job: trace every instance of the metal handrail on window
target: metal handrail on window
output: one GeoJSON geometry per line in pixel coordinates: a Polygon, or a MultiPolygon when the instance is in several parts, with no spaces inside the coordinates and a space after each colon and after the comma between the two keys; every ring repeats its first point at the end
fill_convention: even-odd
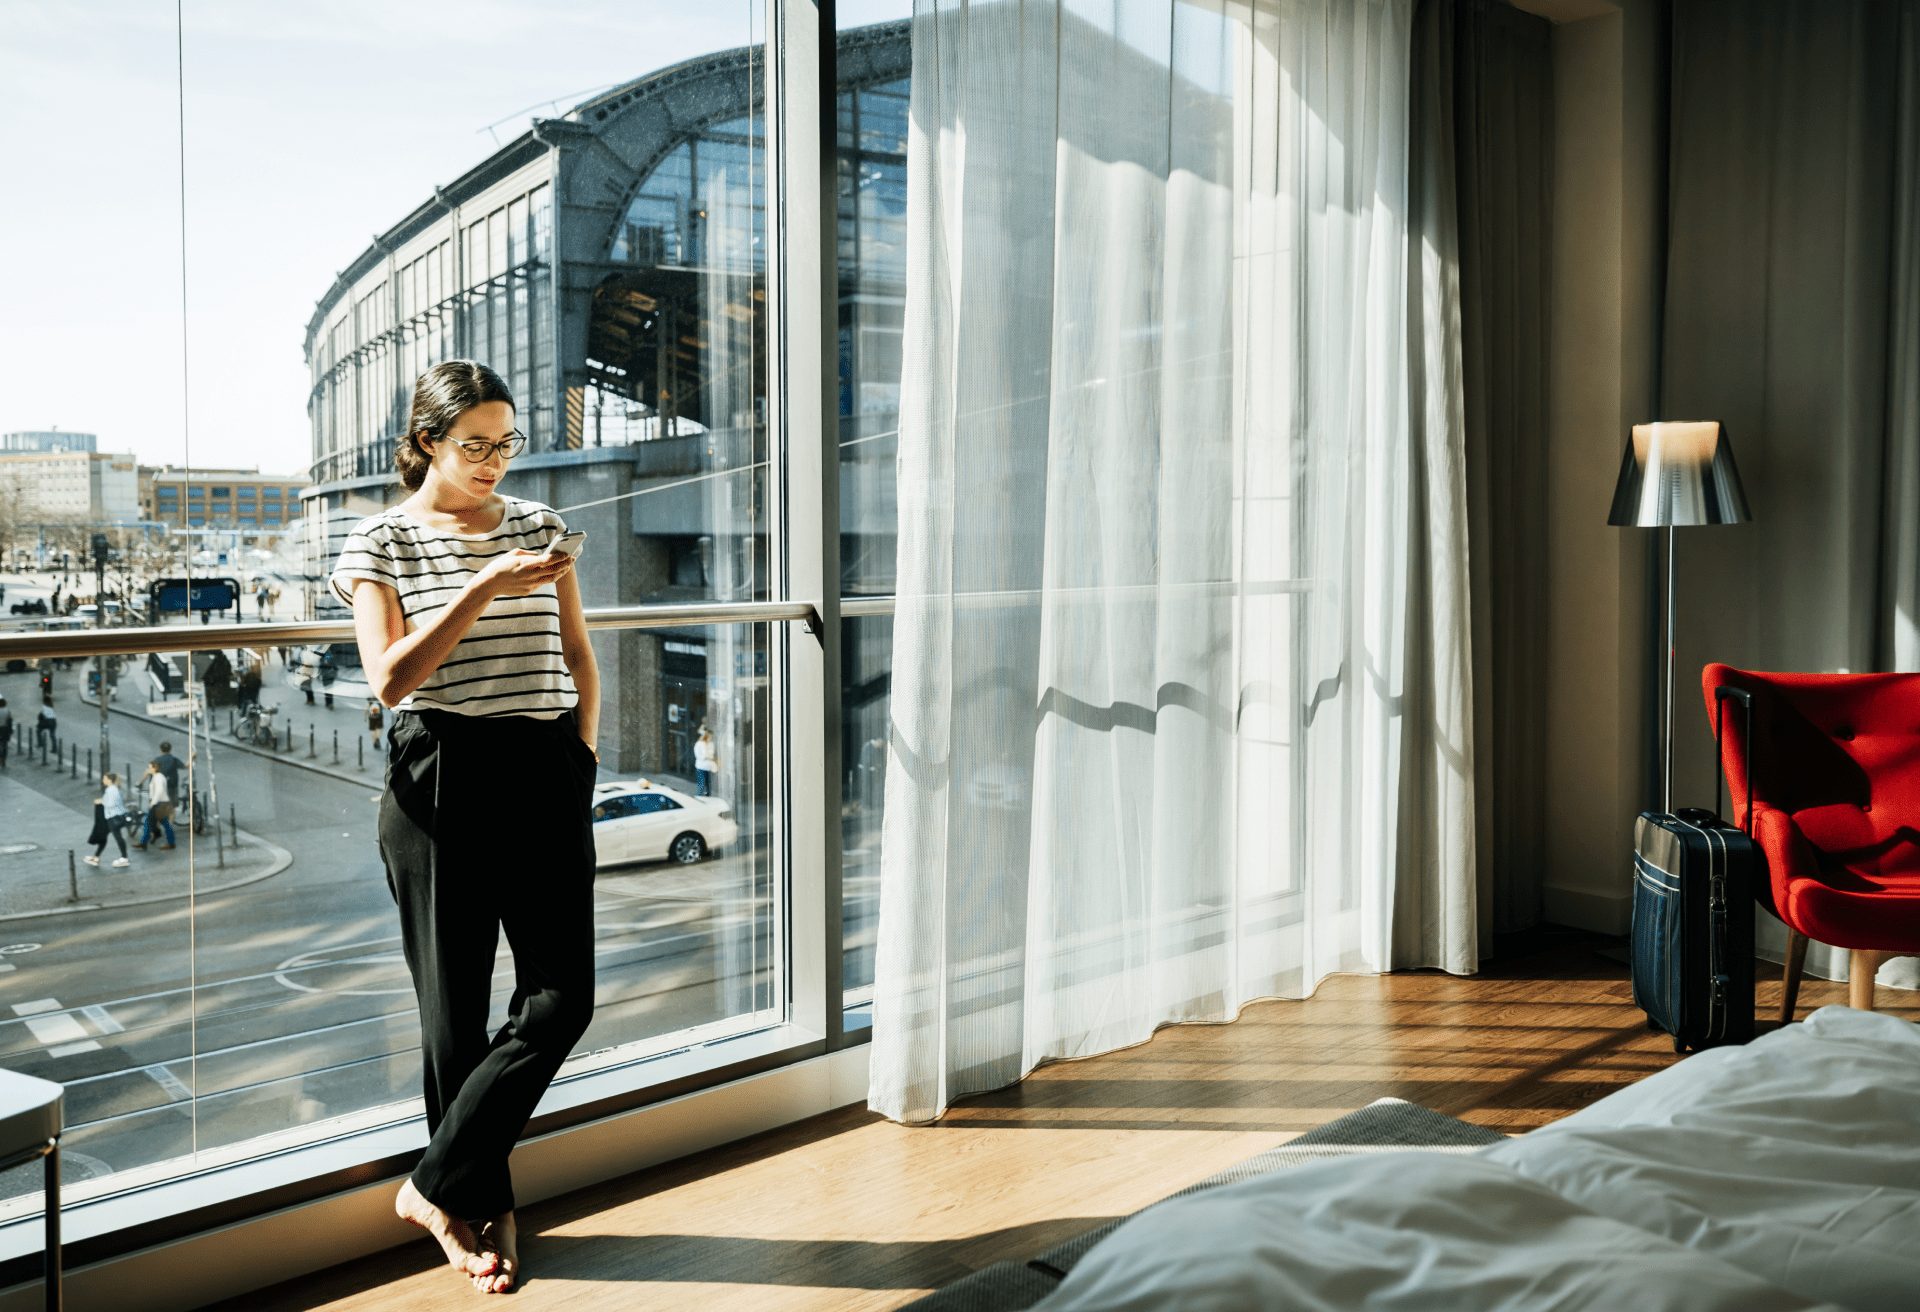
{"type": "MultiPolygon", "coordinates": [[[[301,645],[354,641],[356,635],[351,621],[247,623],[87,629],[63,632],[0,635],[0,659],[50,657],[66,658],[301,645]]],[[[809,601],[665,603],[588,609],[584,612],[588,630],[644,629],[742,623],[798,621],[817,633],[822,623],[818,607],[809,601]]],[[[1044,597],[1056,600],[1148,600],[1180,595],[1257,595],[1306,591],[1308,579],[1280,579],[1257,581],[1202,581],[1164,585],[1150,584],[986,591],[918,599],[923,603],[952,604],[958,609],[992,609],[1035,603],[1044,597]]],[[[843,597],[838,605],[842,619],[894,615],[899,599],[893,595],[843,597]]]]}
{"type": "MultiPolygon", "coordinates": [[[[356,635],[351,621],[280,623],[241,623],[86,629],[62,632],[0,635],[0,662],[8,658],[60,657],[65,658],[302,645],[353,641],[356,635]]],[[[713,602],[675,603],[589,609],[584,613],[589,630],[616,630],[763,622],[799,621],[816,630],[821,623],[817,608],[808,601],[785,602],[713,602]]]]}

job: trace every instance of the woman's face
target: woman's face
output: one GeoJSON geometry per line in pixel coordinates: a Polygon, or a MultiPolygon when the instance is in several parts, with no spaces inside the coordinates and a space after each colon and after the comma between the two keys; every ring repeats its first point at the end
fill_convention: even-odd
{"type": "Polygon", "coordinates": [[[486,401],[464,411],[444,436],[428,446],[434,475],[450,489],[483,500],[492,494],[506,471],[508,461],[497,448],[489,451],[484,459],[477,462],[470,460],[460,443],[483,441],[496,444],[515,432],[515,410],[504,401],[486,401]]]}

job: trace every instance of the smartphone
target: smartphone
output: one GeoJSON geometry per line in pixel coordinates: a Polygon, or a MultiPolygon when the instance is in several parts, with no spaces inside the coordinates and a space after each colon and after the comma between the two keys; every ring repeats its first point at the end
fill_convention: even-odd
{"type": "Polygon", "coordinates": [[[563,555],[577,559],[587,536],[585,530],[565,532],[555,537],[546,548],[548,554],[563,555]]]}

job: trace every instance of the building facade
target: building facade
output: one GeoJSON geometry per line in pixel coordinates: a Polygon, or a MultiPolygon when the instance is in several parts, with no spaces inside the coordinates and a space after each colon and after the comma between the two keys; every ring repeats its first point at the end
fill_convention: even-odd
{"type": "Polygon", "coordinates": [[[175,527],[211,527],[279,534],[302,518],[300,495],[306,481],[296,476],[264,474],[254,470],[184,468],[170,465],[140,468],[139,495],[142,518],[175,527]]]}
{"type": "Polygon", "coordinates": [[[55,429],[13,432],[0,435],[0,452],[44,452],[65,451],[94,452],[98,451],[98,439],[95,434],[63,431],[55,429]]]}
{"type": "MultiPolygon", "coordinates": [[[[718,52],[640,76],[532,129],[426,200],[358,254],[320,299],[306,330],[313,460],[303,528],[311,598],[321,615],[334,606],[320,582],[352,523],[401,499],[392,464],[417,374],[440,359],[480,358],[508,381],[530,449],[515,461],[509,492],[547,502],[591,535],[578,575],[588,607],[659,601],[748,600],[768,594],[766,287],[763,52],[757,47],[718,52]]],[[[892,482],[902,323],[909,24],[897,22],[846,31],[840,41],[842,511],[848,591],[891,592],[895,519],[892,482]]],[[[613,767],[692,773],[692,739],[702,722],[733,743],[766,685],[765,630],[741,627],[597,634],[613,767]]],[[[889,631],[884,622],[859,626],[845,646],[855,682],[883,718],[889,631]]],[[[874,725],[848,723],[849,748],[872,737],[874,725]]]]}
{"type": "Polygon", "coordinates": [[[44,451],[0,453],[0,483],[6,484],[16,503],[15,516],[22,521],[37,520],[56,524],[133,525],[140,517],[136,458],[132,455],[53,449],[44,451]]]}

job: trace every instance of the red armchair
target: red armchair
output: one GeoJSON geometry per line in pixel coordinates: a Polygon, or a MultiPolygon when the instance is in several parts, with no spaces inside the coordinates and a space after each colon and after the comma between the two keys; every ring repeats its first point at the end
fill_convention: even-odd
{"type": "MultiPolygon", "coordinates": [[[[1811,674],[1750,672],[1712,663],[1702,673],[1708,716],[1715,714],[1717,688],[1744,689],[1752,695],[1752,833],[1765,856],[1769,877],[1760,897],[1790,929],[1781,1020],[1791,1021],[1808,938],[1850,951],[1850,1004],[1864,1010],[1872,1009],[1875,971],[1889,957],[1920,954],[1920,674],[1811,674]]],[[[1738,701],[1725,702],[1722,766],[1731,788],[1733,824],[1747,824],[1746,722],[1738,701]]]]}

